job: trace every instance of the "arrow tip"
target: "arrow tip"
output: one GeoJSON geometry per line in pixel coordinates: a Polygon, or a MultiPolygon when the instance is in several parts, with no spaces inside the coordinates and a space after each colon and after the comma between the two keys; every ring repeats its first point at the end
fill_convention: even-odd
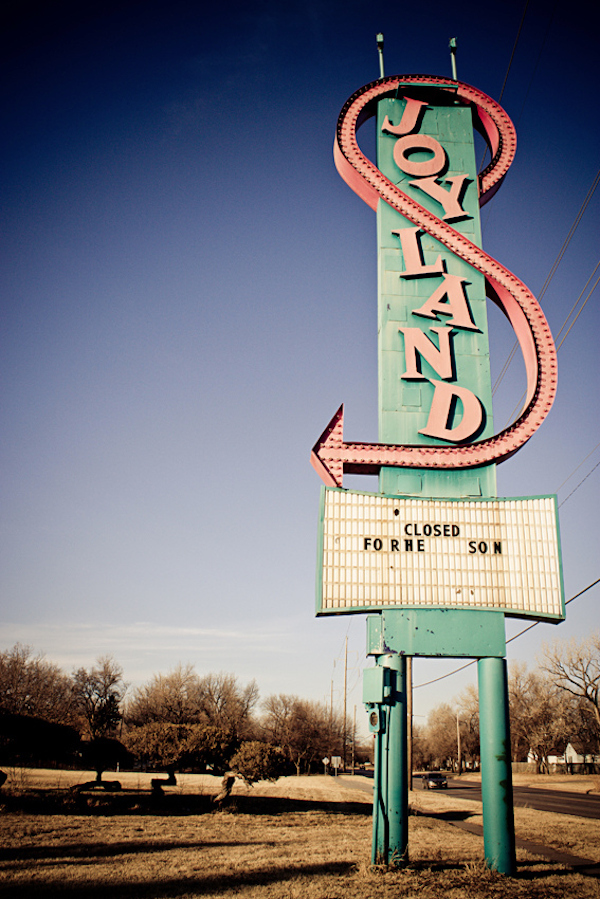
{"type": "Polygon", "coordinates": [[[343,403],[337,411],[316,443],[311,453],[311,463],[326,486],[343,487],[343,462],[339,455],[343,445],[343,420],[344,408],[343,403]]]}

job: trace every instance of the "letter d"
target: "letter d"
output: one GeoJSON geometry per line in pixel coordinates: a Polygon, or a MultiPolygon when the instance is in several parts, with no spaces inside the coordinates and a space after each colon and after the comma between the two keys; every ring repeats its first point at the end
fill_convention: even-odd
{"type": "Polygon", "coordinates": [[[426,427],[418,432],[424,435],[456,443],[465,441],[478,431],[483,420],[483,405],[477,396],[471,391],[466,388],[449,384],[443,381],[431,380],[435,388],[429,416],[426,427]],[[460,422],[452,428],[447,427],[449,420],[453,402],[456,397],[461,401],[463,413],[460,422]]]}

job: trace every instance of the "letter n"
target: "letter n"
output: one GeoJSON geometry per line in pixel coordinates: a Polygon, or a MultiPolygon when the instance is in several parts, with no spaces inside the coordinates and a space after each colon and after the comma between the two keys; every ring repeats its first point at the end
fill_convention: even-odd
{"type": "Polygon", "coordinates": [[[405,348],[406,370],[401,377],[405,379],[427,380],[426,376],[421,373],[421,357],[426,360],[433,369],[441,378],[450,379],[454,376],[454,368],[452,350],[450,339],[452,329],[443,327],[431,328],[433,332],[437,333],[439,341],[439,349],[427,335],[419,328],[402,327],[398,329],[404,336],[405,348]]]}

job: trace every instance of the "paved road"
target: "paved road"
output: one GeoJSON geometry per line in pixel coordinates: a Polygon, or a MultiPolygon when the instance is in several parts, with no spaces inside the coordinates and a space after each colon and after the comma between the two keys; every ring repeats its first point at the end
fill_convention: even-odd
{"type": "MultiPolygon", "coordinates": [[[[600,819],[600,796],[592,796],[581,793],[525,787],[514,785],[513,790],[514,807],[525,807],[543,811],[572,815],[580,817],[600,819]]],[[[481,784],[450,778],[448,782],[447,794],[459,798],[481,801],[481,784]]],[[[416,777],[413,781],[413,786],[420,788],[416,777]]]]}
{"type": "MultiPolygon", "coordinates": [[[[600,819],[600,796],[564,791],[556,791],[526,787],[513,786],[514,807],[525,807],[543,811],[572,815],[579,817],[600,819]]],[[[481,789],[480,784],[456,778],[449,778],[447,790],[442,790],[444,794],[458,798],[481,802],[481,789]]],[[[373,784],[363,778],[346,775],[340,776],[346,785],[372,792],[373,784]]],[[[416,791],[422,789],[422,783],[419,776],[414,776],[413,781],[413,786],[416,791]]]]}

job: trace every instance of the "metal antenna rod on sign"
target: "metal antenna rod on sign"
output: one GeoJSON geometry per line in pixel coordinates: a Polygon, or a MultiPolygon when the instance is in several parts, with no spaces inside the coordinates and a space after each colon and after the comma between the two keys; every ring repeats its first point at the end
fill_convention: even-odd
{"type": "Polygon", "coordinates": [[[455,38],[450,39],[449,46],[451,55],[452,77],[453,81],[457,81],[456,55],[457,43],[457,39],[455,38]]]}
{"type": "Polygon", "coordinates": [[[379,59],[380,74],[380,78],[384,78],[384,62],[383,57],[384,37],[383,33],[378,33],[376,37],[379,59]]]}

